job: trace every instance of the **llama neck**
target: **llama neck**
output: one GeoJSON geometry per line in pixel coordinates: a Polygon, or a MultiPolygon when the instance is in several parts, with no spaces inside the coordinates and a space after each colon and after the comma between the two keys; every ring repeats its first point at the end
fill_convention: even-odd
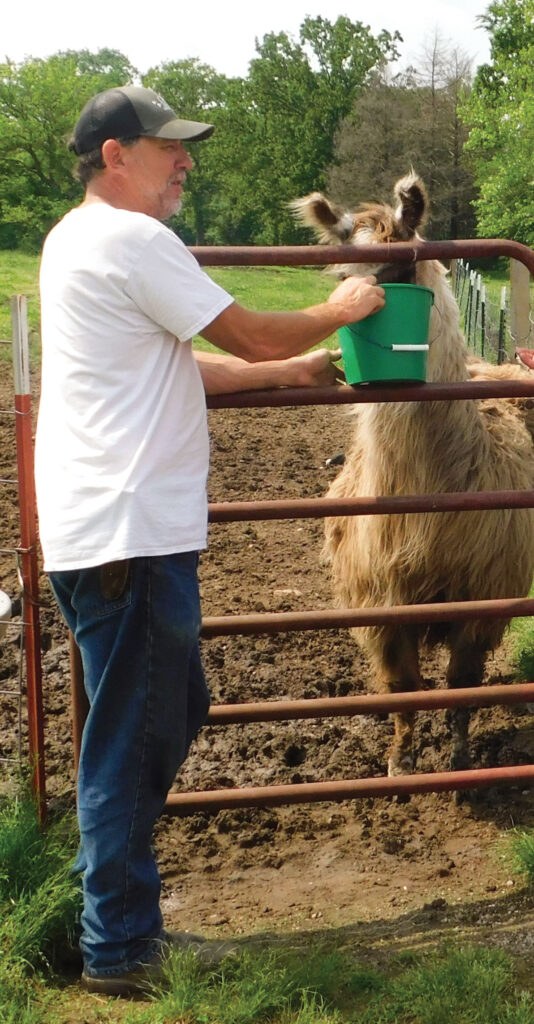
{"type": "MultiPolygon", "coordinates": [[[[421,494],[457,489],[458,468],[454,466],[457,436],[469,437],[476,450],[481,426],[476,404],[468,400],[450,402],[390,403],[360,407],[358,413],[357,447],[363,471],[360,481],[364,493],[411,493],[414,489],[414,457],[417,461],[417,488],[421,494]]],[[[418,275],[417,283],[432,288],[435,298],[431,316],[427,378],[429,382],[451,382],[467,380],[466,347],[459,325],[459,311],[440,264],[425,265],[418,275]]]]}
{"type": "Polygon", "coordinates": [[[434,292],[434,303],[431,313],[429,333],[429,348],[427,371],[427,382],[449,382],[464,381],[468,379],[466,363],[467,352],[459,321],[459,310],[447,280],[444,276],[445,272],[441,265],[433,261],[419,265],[417,276],[417,283],[431,288],[434,292]]]}

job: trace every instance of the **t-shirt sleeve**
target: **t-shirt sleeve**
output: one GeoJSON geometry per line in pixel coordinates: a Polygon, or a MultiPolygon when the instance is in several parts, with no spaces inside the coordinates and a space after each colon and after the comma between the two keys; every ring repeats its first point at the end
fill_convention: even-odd
{"type": "Polygon", "coordinates": [[[125,289],[126,293],[148,317],[182,341],[187,341],[206,327],[226,308],[234,301],[231,295],[218,285],[202,270],[197,262],[178,237],[169,230],[163,227],[143,249],[128,277],[125,289]]]}

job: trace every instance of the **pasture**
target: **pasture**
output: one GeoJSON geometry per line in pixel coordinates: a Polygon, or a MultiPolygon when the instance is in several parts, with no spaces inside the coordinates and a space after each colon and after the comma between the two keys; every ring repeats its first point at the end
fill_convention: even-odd
{"type": "MultiPolygon", "coordinates": [[[[299,1016],[279,1003],[263,1016],[281,1022],[377,1021],[462,1024],[462,998],[450,1001],[450,1016],[424,1017],[425,992],[438,991],[442,1008],[454,983],[465,993],[485,971],[500,986],[494,1021],[479,996],[486,1016],[464,1018],[489,1024],[532,1024],[534,1013],[529,1002],[505,1002],[515,983],[502,965],[502,951],[514,957],[526,988],[534,903],[513,872],[503,838],[516,826],[528,828],[534,823],[534,793],[507,787],[487,794],[479,805],[454,806],[448,794],[412,798],[409,802],[363,800],[336,805],[239,811],[160,821],[157,839],[163,882],[163,905],[167,926],[203,930],[210,935],[254,936],[258,947],[307,951],[317,947],[340,956],[336,970],[352,980],[357,995],[333,1000],[331,981],[316,987],[313,1006],[300,1003],[299,1016]],[[461,962],[464,989],[440,968],[440,953],[423,981],[427,954],[459,943],[491,948],[461,962]],[[396,986],[381,1005],[381,973],[393,968],[396,986]],[[410,973],[410,996],[399,982],[410,973]]],[[[393,725],[379,716],[203,730],[176,786],[188,789],[314,781],[382,774],[393,725]]],[[[211,500],[318,496],[325,492],[337,473],[325,460],[344,449],[349,428],[346,411],[327,408],[211,412],[212,468],[209,487],[211,500]]],[[[319,559],[323,529],[317,520],[232,525],[211,527],[209,548],[201,560],[201,585],[205,614],[332,607],[329,578],[319,559]]],[[[203,654],[210,688],[216,703],[347,694],[366,691],[367,665],[345,630],[251,638],[238,637],[204,641],[203,654]]],[[[49,793],[56,806],[74,806],[69,699],[68,640],[43,579],[43,639],[49,793]]],[[[294,308],[326,298],[331,283],[316,270],[212,271],[240,302],[258,308],[294,308]]],[[[479,767],[534,762],[533,718],[524,707],[480,710],[473,718],[473,760],[479,767]]],[[[223,1002],[205,997],[201,1014],[177,1001],[163,1010],[116,1007],[94,997],[75,1004],[76,991],[47,1009],[42,1021],[162,1021],[225,1021],[223,1002]]],[[[31,299],[30,325],[37,331],[36,258],[7,253],[1,256],[1,337],[10,337],[8,298],[13,292],[26,291],[31,299]]],[[[444,770],[449,759],[450,735],[443,712],[418,714],[414,739],[420,771],[444,770]]],[[[489,659],[486,682],[507,682],[514,674],[506,648],[489,659]]],[[[2,698],[1,747],[12,753],[16,723],[13,708],[2,698]]],[[[440,685],[445,660],[438,652],[423,664],[424,686],[440,685]]],[[[0,678],[11,680],[18,660],[15,644],[6,644],[0,653],[0,678]]],[[[8,365],[0,367],[0,408],[6,408],[10,393],[8,365]]],[[[232,1021],[249,1019],[234,1007],[232,1021]]],[[[6,428],[2,449],[11,445],[6,428]]]]}

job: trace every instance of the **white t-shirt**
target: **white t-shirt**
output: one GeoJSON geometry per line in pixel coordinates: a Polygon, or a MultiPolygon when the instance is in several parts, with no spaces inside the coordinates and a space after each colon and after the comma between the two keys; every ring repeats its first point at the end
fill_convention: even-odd
{"type": "Polygon", "coordinates": [[[47,571],[81,568],[136,556],[157,555],[200,549],[206,545],[206,483],[209,453],[204,390],[190,340],[229,305],[233,298],[205,274],[177,236],[154,218],[96,203],[70,211],[46,238],[41,264],[42,382],[36,441],[36,485],[41,539],[47,571]]]}

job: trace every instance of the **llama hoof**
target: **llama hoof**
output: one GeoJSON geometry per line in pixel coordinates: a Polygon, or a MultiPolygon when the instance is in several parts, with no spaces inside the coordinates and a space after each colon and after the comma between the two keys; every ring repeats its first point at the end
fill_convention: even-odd
{"type": "Polygon", "coordinates": [[[453,792],[453,801],[455,805],[459,807],[463,804],[475,804],[483,802],[483,795],[481,790],[475,789],[467,789],[465,790],[457,790],[453,792]]]}
{"type": "Polygon", "coordinates": [[[461,771],[465,771],[469,770],[471,766],[469,752],[467,748],[458,749],[453,752],[450,759],[450,772],[461,771]]]}
{"type": "Polygon", "coordinates": [[[413,773],[413,759],[411,755],[406,755],[398,759],[391,757],[388,761],[388,777],[405,776],[413,773]]]}

